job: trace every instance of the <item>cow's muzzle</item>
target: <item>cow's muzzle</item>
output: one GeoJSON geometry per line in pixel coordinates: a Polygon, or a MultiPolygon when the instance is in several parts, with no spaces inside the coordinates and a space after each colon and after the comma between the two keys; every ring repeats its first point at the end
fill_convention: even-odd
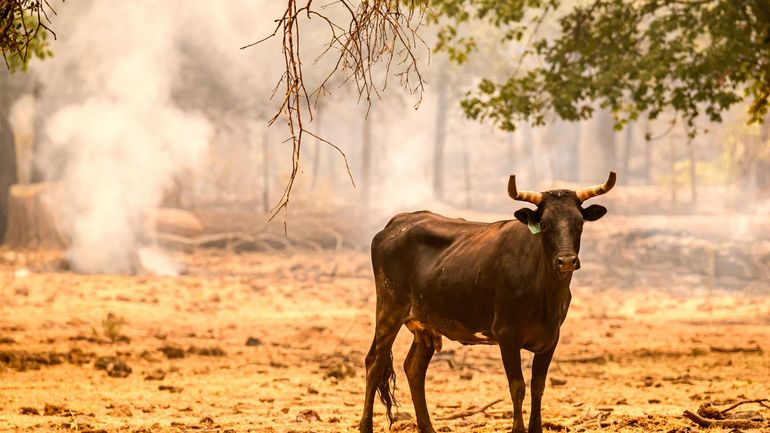
{"type": "Polygon", "coordinates": [[[580,269],[580,261],[576,254],[570,254],[562,254],[558,255],[555,261],[555,266],[557,271],[562,273],[574,271],[580,269]]]}

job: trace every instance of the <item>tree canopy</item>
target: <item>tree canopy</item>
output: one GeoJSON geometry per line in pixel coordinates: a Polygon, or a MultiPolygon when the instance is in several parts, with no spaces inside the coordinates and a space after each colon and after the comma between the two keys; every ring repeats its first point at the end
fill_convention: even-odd
{"type": "Polygon", "coordinates": [[[490,122],[504,130],[513,130],[520,121],[540,125],[557,118],[569,121],[589,119],[598,107],[612,112],[617,130],[641,115],[654,120],[662,113],[674,113],[672,123],[683,120],[691,137],[698,132],[697,120],[704,116],[718,123],[726,110],[740,102],[749,100],[749,122],[762,122],[767,115],[770,95],[770,0],[341,0],[323,5],[311,0],[286,0],[287,7],[271,36],[282,36],[285,71],[279,82],[286,89],[276,116],[285,118],[292,137],[294,160],[292,176],[276,209],[286,209],[294,177],[298,169],[302,136],[308,132],[302,118],[312,118],[311,97],[324,94],[326,81],[315,91],[307,91],[302,73],[304,67],[300,50],[300,30],[311,18],[328,25],[329,35],[324,55],[334,58],[329,76],[340,74],[354,83],[367,102],[378,92],[371,70],[382,64],[388,74],[398,76],[407,91],[422,94],[423,80],[416,52],[425,39],[435,40],[432,51],[447,53],[450,59],[460,64],[479,51],[469,26],[496,28],[501,44],[510,47],[510,74],[506,77],[485,77],[461,99],[462,108],[469,118],[490,122]],[[333,6],[343,11],[340,15],[330,12],[333,6]],[[428,38],[425,32],[435,32],[435,38],[428,38]],[[550,31],[542,30],[546,22],[550,31]]]}
{"type": "Polygon", "coordinates": [[[466,114],[473,119],[489,120],[504,129],[513,129],[516,121],[523,120],[542,125],[551,112],[566,120],[589,119],[597,105],[613,111],[618,127],[642,115],[655,119],[663,111],[673,110],[694,133],[696,119],[703,115],[716,122],[721,121],[722,113],[736,103],[749,99],[749,121],[761,121],[767,113],[770,90],[770,0],[595,0],[578,4],[556,0],[515,0],[503,2],[488,0],[431,0],[433,15],[441,25],[439,47],[459,61],[473,52],[473,40],[462,36],[462,27],[475,20],[503,29],[505,40],[520,40],[528,30],[533,37],[523,56],[537,57],[537,67],[521,69],[503,81],[484,80],[461,102],[466,114]],[[556,16],[558,30],[553,38],[541,35],[536,31],[548,16],[556,16]]]}

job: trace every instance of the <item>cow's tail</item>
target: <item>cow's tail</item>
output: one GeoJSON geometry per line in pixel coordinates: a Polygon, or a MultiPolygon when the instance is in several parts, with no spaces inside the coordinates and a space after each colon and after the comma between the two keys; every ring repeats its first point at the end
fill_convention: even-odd
{"type": "Polygon", "coordinates": [[[386,406],[386,412],[389,423],[392,426],[394,419],[392,412],[392,407],[394,406],[398,407],[399,404],[395,397],[396,381],[396,376],[393,367],[393,360],[392,351],[388,351],[388,358],[380,380],[378,381],[377,388],[378,389],[381,401],[386,406]]]}

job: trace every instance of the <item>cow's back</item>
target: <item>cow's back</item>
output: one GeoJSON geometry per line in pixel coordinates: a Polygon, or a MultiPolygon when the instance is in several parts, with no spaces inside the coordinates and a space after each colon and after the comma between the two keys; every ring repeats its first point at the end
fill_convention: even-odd
{"type": "Polygon", "coordinates": [[[458,218],[450,218],[428,211],[407,212],[395,215],[381,231],[375,235],[372,244],[372,256],[386,257],[392,254],[414,256],[415,250],[424,248],[436,250],[440,250],[450,245],[459,238],[484,229],[488,224],[476,222],[471,222],[458,218]]]}
{"type": "Polygon", "coordinates": [[[401,286],[409,285],[409,281],[420,280],[420,275],[431,270],[443,256],[450,254],[454,246],[481,238],[495,226],[499,226],[505,222],[491,223],[472,222],[457,218],[449,218],[427,211],[402,213],[393,217],[385,227],[374,238],[372,244],[372,261],[376,279],[388,280],[401,286]]]}

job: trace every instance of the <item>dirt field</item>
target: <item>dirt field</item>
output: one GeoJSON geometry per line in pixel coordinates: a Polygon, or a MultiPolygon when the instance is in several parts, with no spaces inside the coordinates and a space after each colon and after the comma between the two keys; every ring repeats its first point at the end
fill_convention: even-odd
{"type": "MultiPolygon", "coordinates": [[[[59,270],[60,257],[56,254],[0,252],[0,431],[215,432],[331,432],[355,430],[363,397],[363,358],[372,338],[374,293],[368,256],[361,252],[272,255],[255,253],[230,255],[215,249],[176,257],[187,269],[181,277],[81,275],[59,270]]],[[[680,416],[685,408],[694,411],[705,402],[721,407],[745,399],[770,397],[770,295],[689,289],[685,276],[663,276],[661,281],[677,281],[677,286],[623,288],[598,286],[587,265],[573,279],[573,302],[551,370],[544,400],[543,417],[549,431],[664,432],[697,431],[701,428],[680,416]]],[[[427,397],[437,431],[503,432],[511,430],[510,396],[496,347],[466,347],[444,340],[444,351],[436,356],[428,373],[427,397]],[[482,405],[503,399],[483,412],[452,420],[440,419],[482,405]]],[[[416,432],[408,389],[401,366],[412,336],[403,329],[394,348],[401,409],[394,431],[416,432]]],[[[742,431],[770,431],[770,411],[754,404],[735,409],[759,411],[766,427],[742,431]]],[[[388,431],[382,405],[376,403],[375,431],[388,431]]],[[[532,355],[523,356],[527,368],[532,355]]]]}

